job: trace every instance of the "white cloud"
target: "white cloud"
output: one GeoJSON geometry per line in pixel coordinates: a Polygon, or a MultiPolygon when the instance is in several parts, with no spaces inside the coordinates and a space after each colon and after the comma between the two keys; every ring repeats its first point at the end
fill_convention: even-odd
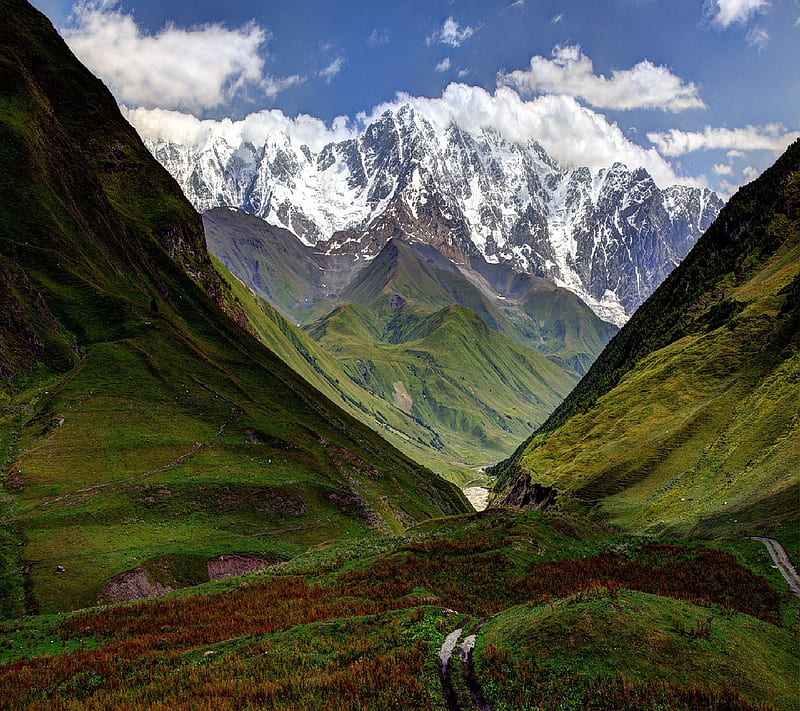
{"type": "Polygon", "coordinates": [[[672,129],[666,132],[651,132],[647,134],[648,139],[656,146],[663,155],[672,157],[699,150],[724,149],[733,149],[738,151],[767,150],[778,152],[783,151],[789,144],[800,136],[800,132],[787,132],[783,124],[774,123],[761,126],[750,125],[738,129],[716,128],[708,126],[701,132],[686,132],[676,129],[672,129]]]}
{"type": "Polygon", "coordinates": [[[269,32],[252,21],[233,31],[218,24],[209,24],[183,29],[170,24],[155,34],[147,34],[137,25],[133,17],[119,10],[116,2],[104,0],[86,0],[73,7],[72,25],[61,30],[65,40],[82,62],[103,79],[120,102],[129,104],[198,110],[222,105],[238,93],[257,88],[270,96],[302,80],[299,76],[276,78],[266,73],[261,50],[269,38],[269,32]]]}
{"type": "Polygon", "coordinates": [[[400,93],[394,101],[377,106],[368,114],[358,115],[358,124],[368,123],[385,111],[409,103],[441,131],[454,122],[468,131],[478,132],[484,129],[495,129],[507,140],[517,142],[537,140],[555,160],[566,166],[587,166],[593,169],[609,166],[618,161],[626,163],[631,169],[644,166],[662,188],[677,183],[705,185],[704,180],[677,176],[671,165],[660,156],[655,148],[645,149],[628,140],[621,129],[601,115],[581,105],[573,97],[548,95],[525,101],[510,87],[498,87],[493,95],[479,87],[452,82],[439,98],[414,97],[400,93]]]}
{"type": "Polygon", "coordinates": [[[748,45],[757,48],[760,52],[768,45],[770,38],[769,34],[763,27],[755,26],[749,30],[745,38],[748,45]]]}
{"type": "Polygon", "coordinates": [[[552,60],[538,55],[531,58],[529,70],[498,74],[498,84],[513,86],[524,93],[554,93],[580,97],[595,107],[622,110],[642,108],[650,109],[654,108],[676,112],[688,109],[707,107],[700,98],[697,86],[693,82],[686,83],[664,66],[657,66],[647,60],[641,61],[630,69],[613,71],[611,78],[595,74],[592,60],[582,53],[579,46],[556,46],[552,51],[552,60]]]}
{"type": "Polygon", "coordinates": [[[727,152],[726,155],[729,159],[739,158],[743,158],[747,155],[743,151],[732,149],[727,152]]]}
{"type": "Polygon", "coordinates": [[[564,17],[562,13],[553,16],[551,20],[552,25],[553,24],[557,24],[562,22],[564,17]]]}
{"type": "Polygon", "coordinates": [[[733,171],[732,166],[725,164],[714,164],[713,169],[714,173],[718,175],[731,175],[733,171]]]}
{"type": "Polygon", "coordinates": [[[457,71],[457,76],[460,80],[468,76],[471,72],[471,70],[467,68],[462,68],[457,71]]]}
{"type": "Polygon", "coordinates": [[[389,32],[385,29],[379,32],[377,29],[373,29],[367,40],[367,43],[372,46],[378,46],[386,44],[389,42],[389,32]]]}
{"type": "Polygon", "coordinates": [[[322,77],[328,84],[337,75],[339,74],[345,62],[344,58],[340,57],[337,57],[326,67],[318,72],[318,75],[322,77]]]}
{"type": "Polygon", "coordinates": [[[746,181],[750,182],[759,176],[759,171],[752,166],[747,166],[741,171],[746,181]]]}
{"type": "Polygon", "coordinates": [[[436,31],[426,39],[426,44],[430,46],[436,42],[440,42],[448,45],[452,47],[458,47],[475,33],[476,29],[470,26],[462,26],[452,17],[448,17],[443,24],[442,28],[436,31]]]}
{"type": "Polygon", "coordinates": [[[337,117],[329,127],[320,119],[303,114],[291,119],[278,109],[264,110],[250,114],[241,121],[221,120],[201,120],[189,114],[171,110],[138,108],[132,109],[122,106],[121,111],[143,138],[162,139],[180,144],[201,145],[214,137],[222,137],[229,145],[238,146],[244,141],[263,146],[268,136],[278,133],[283,133],[310,147],[313,151],[319,151],[329,142],[345,140],[354,136],[355,132],[347,117],[337,117]]]}
{"type": "Polygon", "coordinates": [[[439,72],[445,72],[450,69],[451,65],[451,61],[449,57],[445,57],[443,60],[436,65],[435,70],[439,72]]]}
{"type": "Polygon", "coordinates": [[[478,133],[485,129],[494,129],[507,140],[522,143],[535,140],[558,162],[566,167],[587,166],[595,171],[619,161],[631,168],[645,167],[660,187],[678,183],[705,186],[706,180],[677,175],[673,168],[655,148],[645,149],[630,141],[617,125],[568,96],[546,95],[525,102],[511,87],[499,87],[493,94],[480,87],[452,82],[438,98],[416,97],[399,93],[394,100],[380,105],[353,118],[339,117],[329,126],[316,118],[306,115],[290,118],[278,110],[263,111],[251,114],[241,121],[201,121],[187,114],[159,109],[122,109],[126,116],[143,137],[160,138],[178,143],[200,145],[215,136],[222,136],[230,145],[238,146],[243,140],[261,146],[269,135],[282,132],[317,152],[329,142],[352,138],[387,110],[395,110],[408,103],[442,132],[453,122],[470,132],[478,133]]]}
{"type": "Polygon", "coordinates": [[[713,21],[717,24],[725,28],[734,23],[744,23],[749,20],[751,16],[768,8],[770,4],[768,0],[714,0],[713,11],[714,12],[713,21]]]}

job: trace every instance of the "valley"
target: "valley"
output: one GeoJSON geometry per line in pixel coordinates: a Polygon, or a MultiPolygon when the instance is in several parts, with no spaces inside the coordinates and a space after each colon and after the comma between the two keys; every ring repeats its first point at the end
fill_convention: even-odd
{"type": "Polygon", "coordinates": [[[313,149],[276,130],[261,146],[207,133],[203,145],[143,139],[102,81],[81,64],[48,19],[25,0],[1,0],[0,5],[0,687],[0,709],[9,711],[310,710],[794,711],[798,706],[800,611],[795,567],[800,559],[800,139],[725,204],[707,187],[658,186],[646,169],[562,167],[535,141],[509,141],[496,131],[435,124],[410,104],[385,110],[356,137],[313,149]]]}

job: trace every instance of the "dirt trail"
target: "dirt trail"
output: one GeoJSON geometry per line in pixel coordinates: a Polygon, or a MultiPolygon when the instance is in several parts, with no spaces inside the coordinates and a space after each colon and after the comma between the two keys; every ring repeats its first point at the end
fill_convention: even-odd
{"type": "MultiPolygon", "coordinates": [[[[800,577],[788,557],[788,556],[779,542],[773,539],[761,537],[750,537],[754,540],[762,542],[768,550],[772,559],[786,581],[792,593],[796,598],[800,599],[800,577]]],[[[800,616],[800,609],[798,613],[800,616]]]]}
{"type": "Polygon", "coordinates": [[[439,652],[439,671],[444,702],[447,711],[493,711],[485,697],[475,674],[472,654],[475,644],[477,634],[483,622],[475,624],[468,635],[461,639],[470,618],[466,618],[457,629],[453,630],[445,639],[439,652]],[[462,662],[462,674],[463,678],[462,693],[464,686],[469,693],[468,700],[465,693],[460,694],[456,691],[451,674],[450,662],[453,652],[457,649],[462,662]]]}

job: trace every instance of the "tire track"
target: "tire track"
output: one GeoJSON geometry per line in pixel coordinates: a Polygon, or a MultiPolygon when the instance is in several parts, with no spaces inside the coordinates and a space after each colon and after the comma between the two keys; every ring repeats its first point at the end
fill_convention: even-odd
{"type": "Polygon", "coordinates": [[[480,621],[472,627],[469,634],[462,638],[465,628],[470,621],[469,616],[462,621],[460,626],[451,632],[445,639],[440,649],[438,664],[443,698],[447,711],[492,711],[492,707],[488,702],[476,677],[473,660],[473,652],[478,632],[484,621],[480,621]],[[462,663],[462,693],[459,694],[453,682],[450,661],[456,649],[462,663]],[[469,693],[469,699],[463,692],[464,687],[469,693]]]}

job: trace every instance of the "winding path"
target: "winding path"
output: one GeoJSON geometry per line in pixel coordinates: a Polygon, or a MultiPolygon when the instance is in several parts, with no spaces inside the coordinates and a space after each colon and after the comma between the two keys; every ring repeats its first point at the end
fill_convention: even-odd
{"type": "Polygon", "coordinates": [[[772,559],[786,581],[792,593],[796,598],[800,599],[800,577],[797,572],[780,543],[773,539],[761,537],[750,537],[754,540],[762,542],[768,550],[772,559]]]}

